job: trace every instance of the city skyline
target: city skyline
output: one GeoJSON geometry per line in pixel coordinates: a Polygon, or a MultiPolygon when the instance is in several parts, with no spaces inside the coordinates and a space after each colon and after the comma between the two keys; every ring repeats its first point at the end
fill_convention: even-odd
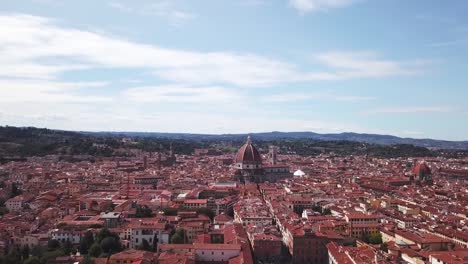
{"type": "Polygon", "coordinates": [[[468,110],[465,99],[468,95],[465,61],[468,57],[468,22],[464,15],[468,10],[468,1],[452,1],[449,5],[436,1],[423,1],[303,0],[264,1],[260,0],[226,1],[138,1],[79,1],[33,0],[3,3],[0,9],[0,60],[3,66],[0,75],[0,125],[46,127],[56,129],[88,131],[123,131],[178,132],[216,134],[279,131],[309,131],[321,133],[348,132],[390,134],[403,137],[466,140],[468,110]]]}

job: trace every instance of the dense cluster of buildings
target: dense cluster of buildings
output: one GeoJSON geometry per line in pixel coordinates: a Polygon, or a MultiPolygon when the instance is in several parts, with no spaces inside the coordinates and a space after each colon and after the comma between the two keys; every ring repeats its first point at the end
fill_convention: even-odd
{"type": "Polygon", "coordinates": [[[235,155],[207,149],[196,150],[194,155],[176,155],[171,151],[167,153],[151,153],[130,149],[131,157],[101,158],[91,162],[85,157],[75,156],[72,161],[66,161],[57,156],[33,157],[23,161],[13,161],[0,165],[2,212],[0,219],[0,255],[6,255],[14,248],[46,247],[51,240],[70,244],[76,249],[68,256],[59,256],[50,263],[75,263],[84,259],[78,248],[87,233],[96,236],[104,227],[118,236],[124,250],[108,256],[96,256],[93,263],[240,263],[331,263],[335,264],[360,263],[432,263],[468,263],[468,160],[441,158],[411,159],[406,158],[382,159],[363,156],[342,156],[324,155],[308,157],[279,153],[278,147],[257,150],[250,137],[235,155]]]}

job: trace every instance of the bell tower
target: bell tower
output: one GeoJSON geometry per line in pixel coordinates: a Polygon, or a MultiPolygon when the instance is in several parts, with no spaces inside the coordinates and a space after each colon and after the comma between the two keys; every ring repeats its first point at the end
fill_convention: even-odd
{"type": "Polygon", "coordinates": [[[279,162],[277,162],[277,157],[278,147],[276,146],[269,146],[269,151],[268,155],[269,161],[271,165],[275,165],[279,162]]]}

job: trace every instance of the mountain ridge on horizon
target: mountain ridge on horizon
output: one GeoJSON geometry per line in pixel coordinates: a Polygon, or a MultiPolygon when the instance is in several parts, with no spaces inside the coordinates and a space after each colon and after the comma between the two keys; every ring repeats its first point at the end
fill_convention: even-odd
{"type": "MultiPolygon", "coordinates": [[[[117,131],[79,131],[59,129],[54,129],[44,128],[53,131],[58,131],[78,133],[83,135],[110,136],[138,137],[175,139],[196,140],[225,140],[244,141],[247,136],[251,135],[254,140],[263,141],[295,139],[301,139],[321,141],[347,141],[367,143],[371,144],[388,145],[406,144],[433,149],[462,150],[468,150],[468,140],[464,141],[455,141],[424,138],[420,138],[400,137],[392,135],[388,135],[364,133],[347,132],[337,133],[318,133],[309,131],[295,132],[285,132],[277,131],[267,132],[245,133],[206,134],[200,133],[183,133],[161,132],[139,132],[117,131]]],[[[37,128],[31,126],[27,127],[18,127],[19,128],[37,128]]],[[[13,126],[2,126],[5,127],[15,127],[13,126]]]]}
{"type": "Polygon", "coordinates": [[[259,140],[263,141],[268,140],[291,139],[304,139],[328,141],[349,141],[362,142],[374,144],[390,145],[395,144],[409,144],[436,149],[461,149],[468,150],[468,140],[458,141],[424,138],[399,137],[393,135],[349,132],[335,133],[318,133],[309,131],[295,132],[284,132],[278,131],[246,133],[230,133],[216,134],[194,133],[159,132],[139,132],[117,131],[100,131],[96,132],[82,131],[75,131],[83,134],[106,135],[115,135],[133,137],[154,137],[180,139],[204,140],[213,139],[211,140],[220,139],[241,140],[248,135],[253,136],[255,140],[259,140]]]}

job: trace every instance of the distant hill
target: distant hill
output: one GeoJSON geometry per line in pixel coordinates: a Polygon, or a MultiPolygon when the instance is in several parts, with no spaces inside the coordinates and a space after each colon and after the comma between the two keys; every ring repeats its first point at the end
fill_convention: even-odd
{"type": "MultiPolygon", "coordinates": [[[[254,133],[250,133],[255,140],[260,141],[267,141],[283,139],[305,139],[327,141],[343,141],[363,142],[371,144],[389,145],[400,144],[407,144],[434,149],[461,150],[468,150],[468,141],[451,141],[428,139],[403,138],[390,135],[368,134],[353,133],[351,132],[331,134],[322,134],[311,132],[283,132],[273,131],[275,132],[254,133]]],[[[136,137],[150,137],[176,139],[195,140],[231,140],[235,141],[244,140],[248,134],[221,134],[217,135],[211,134],[170,133],[146,132],[81,132],[86,134],[97,135],[136,137]]]]}
{"type": "MultiPolygon", "coordinates": [[[[151,152],[167,152],[171,146],[177,154],[192,154],[196,148],[210,148],[219,151],[219,153],[234,152],[245,142],[247,134],[232,134],[216,135],[173,133],[106,132],[77,132],[28,127],[0,127],[0,163],[10,160],[21,159],[25,157],[57,154],[65,158],[75,155],[84,155],[89,157],[134,156],[132,149],[139,149],[151,152]],[[123,137],[130,137],[131,141],[122,140],[123,137]]],[[[265,153],[270,145],[280,146],[280,153],[287,153],[310,156],[329,154],[342,156],[353,155],[368,155],[372,157],[394,158],[399,157],[429,157],[438,156],[455,157],[468,156],[468,143],[421,139],[411,139],[382,135],[348,133],[336,134],[320,134],[309,132],[270,132],[251,134],[260,150],[265,153]]]]}
{"type": "Polygon", "coordinates": [[[112,153],[110,149],[98,149],[93,146],[94,140],[89,136],[74,132],[38,128],[26,127],[21,128],[15,127],[0,127],[0,157],[17,156],[25,157],[30,156],[41,156],[51,154],[70,154],[74,155],[78,154],[101,155],[106,155],[110,156],[112,153]]]}
{"type": "Polygon", "coordinates": [[[24,127],[0,126],[0,163],[10,160],[14,160],[18,158],[36,156],[42,156],[54,154],[63,156],[78,155],[85,155],[95,157],[128,156],[127,148],[135,148],[150,151],[168,150],[171,144],[178,153],[187,154],[192,153],[195,147],[204,147],[196,142],[187,142],[187,140],[175,140],[167,138],[146,138],[140,139],[134,144],[129,147],[124,144],[119,138],[107,133],[88,133],[48,129],[44,128],[24,127]]]}

